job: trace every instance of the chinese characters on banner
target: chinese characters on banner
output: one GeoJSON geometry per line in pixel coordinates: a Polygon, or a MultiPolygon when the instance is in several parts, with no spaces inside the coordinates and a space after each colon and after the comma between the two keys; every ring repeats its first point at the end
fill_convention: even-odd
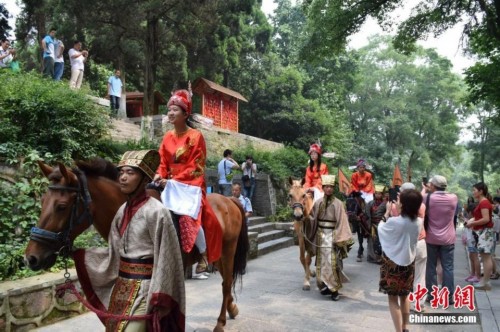
{"type": "MultiPolygon", "coordinates": [[[[475,308],[474,303],[474,289],[472,285],[461,287],[457,285],[453,294],[454,308],[460,308],[467,307],[470,311],[474,311],[475,308]]],[[[434,285],[431,294],[432,300],[430,301],[431,307],[435,309],[440,306],[446,310],[449,306],[450,291],[445,287],[440,290],[434,285]]],[[[415,310],[420,313],[421,309],[420,302],[428,292],[426,288],[418,284],[416,291],[409,294],[409,302],[415,302],[415,310]]]]}

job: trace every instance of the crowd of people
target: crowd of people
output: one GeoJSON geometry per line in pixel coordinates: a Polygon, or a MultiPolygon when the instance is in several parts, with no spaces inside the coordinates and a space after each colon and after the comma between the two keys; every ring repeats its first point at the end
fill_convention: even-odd
{"type": "Polygon", "coordinates": [[[386,186],[374,183],[373,174],[368,171],[365,160],[359,160],[351,177],[351,192],[344,206],[331,197],[335,177],[328,174],[328,167],[321,162],[321,147],[314,143],[309,150],[310,162],[305,171],[305,188],[313,195],[315,203],[311,216],[316,232],[317,275],[318,287],[321,294],[331,296],[335,302],[340,298],[338,291],[342,286],[342,279],[346,277],[342,270],[342,261],[352,245],[351,232],[346,237],[343,228],[346,223],[344,215],[355,216],[348,219],[354,233],[358,235],[357,263],[363,261],[364,254],[363,239],[367,239],[367,261],[380,265],[379,291],[388,295],[389,309],[396,331],[407,331],[410,306],[409,295],[420,289],[426,289],[424,297],[412,299],[412,311],[425,312],[428,305],[442,300],[439,294],[444,294],[448,305],[454,305],[455,275],[454,253],[458,220],[463,220],[463,241],[467,245],[471,262],[471,274],[466,280],[477,290],[491,290],[491,281],[500,277],[494,254],[500,231],[500,196],[492,198],[485,183],[479,182],[471,188],[472,196],[462,210],[457,195],[447,191],[448,186],[447,179],[440,175],[435,175],[427,182],[422,182],[420,191],[410,182],[390,188],[397,196],[391,196],[390,191],[386,186]]]}

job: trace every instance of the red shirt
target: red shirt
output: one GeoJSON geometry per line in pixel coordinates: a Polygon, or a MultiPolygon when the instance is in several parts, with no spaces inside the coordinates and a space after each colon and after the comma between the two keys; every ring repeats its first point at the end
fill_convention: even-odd
{"type": "Polygon", "coordinates": [[[358,171],[357,171],[351,175],[351,188],[352,190],[357,192],[362,191],[368,193],[373,193],[375,192],[372,175],[371,173],[366,171],[362,174],[358,171]]]}
{"type": "Polygon", "coordinates": [[[493,222],[492,215],[493,207],[491,203],[490,203],[488,199],[484,199],[479,202],[479,203],[475,209],[474,208],[473,214],[474,220],[478,220],[482,218],[482,215],[481,210],[484,209],[488,209],[489,215],[489,221],[488,223],[473,227],[474,230],[481,230],[485,228],[492,228],[493,226],[493,222]]]}
{"type": "Polygon", "coordinates": [[[309,165],[306,169],[305,181],[304,188],[310,188],[314,187],[318,188],[321,192],[323,191],[322,186],[321,174],[322,175],[328,175],[328,168],[326,164],[322,163],[321,163],[319,172],[316,165],[313,166],[312,172],[309,165]]]}

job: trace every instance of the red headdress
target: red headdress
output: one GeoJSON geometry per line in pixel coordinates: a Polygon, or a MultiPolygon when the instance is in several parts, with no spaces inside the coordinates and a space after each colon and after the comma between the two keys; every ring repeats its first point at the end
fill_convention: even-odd
{"type": "Polygon", "coordinates": [[[192,110],[191,93],[187,90],[176,90],[172,95],[167,104],[167,107],[171,107],[169,106],[174,105],[181,107],[188,115],[190,115],[192,110]]]}
{"type": "Polygon", "coordinates": [[[313,152],[315,152],[319,154],[320,156],[322,153],[321,147],[320,145],[315,143],[311,145],[308,153],[309,155],[313,152]]]}

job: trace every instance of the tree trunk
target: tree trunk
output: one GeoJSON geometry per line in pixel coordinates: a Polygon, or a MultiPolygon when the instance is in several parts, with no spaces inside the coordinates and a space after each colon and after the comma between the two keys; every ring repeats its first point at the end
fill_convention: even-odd
{"type": "Polygon", "coordinates": [[[144,92],[143,109],[144,115],[152,115],[154,108],[154,88],[156,79],[156,75],[158,52],[158,17],[151,13],[147,13],[147,23],[146,42],[145,49],[144,92]]]}

